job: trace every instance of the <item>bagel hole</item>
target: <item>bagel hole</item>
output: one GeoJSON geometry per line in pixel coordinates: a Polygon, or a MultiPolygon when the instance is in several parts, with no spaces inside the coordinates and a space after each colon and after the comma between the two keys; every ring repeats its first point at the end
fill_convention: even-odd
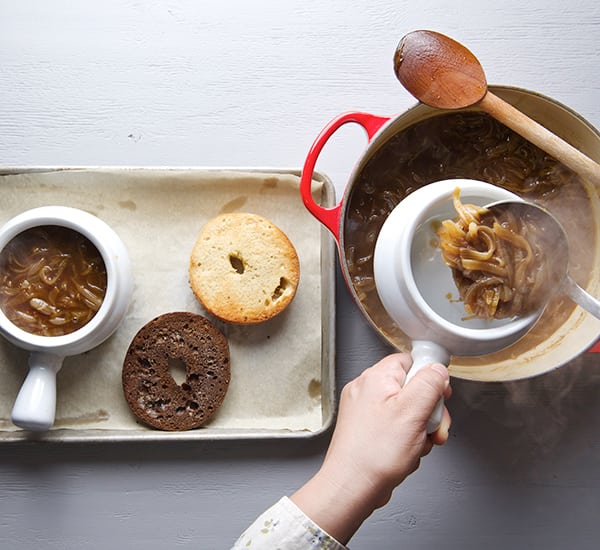
{"type": "Polygon", "coordinates": [[[235,255],[231,254],[229,256],[229,261],[233,269],[239,274],[243,274],[245,270],[245,268],[243,260],[239,257],[235,255]]]}
{"type": "Polygon", "coordinates": [[[177,385],[181,385],[186,382],[187,378],[187,369],[185,364],[180,358],[176,358],[168,357],[168,364],[169,372],[177,385]]]}
{"type": "Polygon", "coordinates": [[[276,301],[281,298],[287,289],[290,285],[290,283],[285,277],[281,277],[278,285],[273,292],[272,297],[272,301],[276,301]]]}

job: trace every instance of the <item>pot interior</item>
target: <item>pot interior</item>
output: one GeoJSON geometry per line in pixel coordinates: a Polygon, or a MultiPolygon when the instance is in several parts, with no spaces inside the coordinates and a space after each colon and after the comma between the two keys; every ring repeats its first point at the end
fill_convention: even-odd
{"type": "MultiPolygon", "coordinates": [[[[482,180],[504,188],[545,207],[555,215],[566,229],[570,250],[570,275],[593,295],[598,295],[600,264],[600,209],[598,191],[567,168],[486,114],[476,109],[457,111],[439,111],[420,104],[388,123],[373,140],[354,172],[345,199],[340,240],[344,274],[356,302],[372,326],[395,347],[402,351],[410,351],[410,340],[386,313],[378,297],[373,278],[373,254],[378,234],[387,216],[402,199],[417,188],[441,179],[466,178],[482,180]]],[[[449,368],[453,376],[473,380],[498,381],[519,379],[542,373],[564,364],[589,347],[600,333],[600,322],[582,310],[565,297],[557,295],[550,303],[538,323],[524,338],[502,351],[480,357],[453,357],[449,368]]],[[[495,93],[573,144],[593,159],[600,160],[600,136],[596,130],[571,110],[546,97],[521,89],[493,86],[495,93]]]]}

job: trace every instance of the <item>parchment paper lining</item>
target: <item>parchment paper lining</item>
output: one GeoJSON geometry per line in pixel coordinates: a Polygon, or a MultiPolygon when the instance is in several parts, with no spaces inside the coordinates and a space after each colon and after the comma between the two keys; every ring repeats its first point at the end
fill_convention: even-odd
{"type": "MultiPolygon", "coordinates": [[[[123,397],[121,375],[123,357],[131,340],[139,328],[155,316],[171,311],[191,311],[206,315],[190,291],[187,273],[190,253],[201,228],[209,219],[223,212],[246,211],[265,216],[284,231],[297,249],[301,268],[300,284],[292,304],[276,318],[255,326],[234,326],[214,321],[228,338],[231,352],[232,379],[226,398],[219,412],[206,426],[212,429],[302,430],[318,431],[323,425],[321,383],[323,342],[322,328],[321,225],[304,209],[299,193],[299,176],[286,173],[188,170],[90,169],[18,174],[0,176],[1,224],[22,211],[42,205],[61,204],[89,211],[107,222],[120,235],[130,253],[134,275],[134,295],[130,310],[123,324],[111,338],[99,347],[83,355],[66,358],[58,377],[56,423],[53,429],[122,430],[138,435],[151,429],[136,422],[123,397]]],[[[27,369],[27,354],[0,338],[0,432],[17,430],[10,420],[10,411],[27,369]]],[[[318,198],[322,183],[313,182],[313,192],[318,198]]]]}

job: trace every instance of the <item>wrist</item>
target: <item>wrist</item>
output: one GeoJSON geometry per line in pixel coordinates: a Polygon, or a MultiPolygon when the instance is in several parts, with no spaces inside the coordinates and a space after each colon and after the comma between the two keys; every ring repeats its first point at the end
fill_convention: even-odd
{"type": "Polygon", "coordinates": [[[387,502],[391,493],[387,494],[374,486],[365,478],[350,475],[326,461],[320,470],[302,487],[290,498],[309,518],[342,544],[346,544],[363,522],[372,514],[374,510],[387,502]]]}

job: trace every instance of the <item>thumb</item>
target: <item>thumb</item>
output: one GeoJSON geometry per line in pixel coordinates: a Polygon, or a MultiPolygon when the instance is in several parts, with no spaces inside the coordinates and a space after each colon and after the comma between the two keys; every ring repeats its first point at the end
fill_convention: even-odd
{"type": "Polygon", "coordinates": [[[426,423],[440,399],[444,396],[445,391],[449,385],[449,376],[447,368],[443,365],[435,362],[434,364],[421,368],[404,387],[400,395],[410,404],[410,409],[416,420],[422,421],[426,423]]]}

